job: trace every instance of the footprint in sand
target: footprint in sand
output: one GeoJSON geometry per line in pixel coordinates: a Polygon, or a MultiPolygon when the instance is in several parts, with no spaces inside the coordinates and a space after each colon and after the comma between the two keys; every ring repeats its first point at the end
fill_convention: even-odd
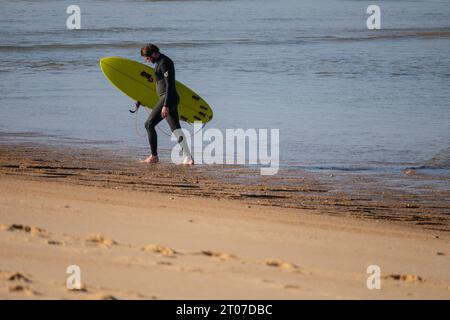
{"type": "Polygon", "coordinates": [[[63,245],[63,242],[56,240],[52,240],[48,239],[50,240],[46,240],[45,244],[46,243],[49,245],[57,245],[55,246],[63,245]]]}
{"type": "Polygon", "coordinates": [[[91,235],[87,237],[86,238],[85,240],[87,244],[92,245],[97,245],[97,246],[109,248],[115,245],[119,245],[117,242],[112,239],[109,238],[99,234],[95,234],[97,235],[91,235]]]}
{"type": "Polygon", "coordinates": [[[140,250],[145,251],[149,251],[153,252],[158,253],[164,256],[173,257],[178,254],[180,254],[180,253],[169,247],[161,245],[150,244],[145,246],[140,250]]]}
{"type": "Polygon", "coordinates": [[[29,277],[26,276],[18,272],[12,272],[4,271],[0,271],[0,280],[6,281],[19,282],[30,283],[32,282],[29,277]]]}
{"type": "Polygon", "coordinates": [[[236,259],[238,258],[234,255],[229,253],[223,252],[215,252],[208,250],[204,250],[198,253],[199,254],[204,255],[210,257],[216,258],[222,261],[226,261],[234,259],[236,259]]]}
{"type": "Polygon", "coordinates": [[[98,293],[90,296],[89,295],[89,299],[94,300],[119,300],[118,298],[114,296],[109,294],[98,293]]]}
{"type": "Polygon", "coordinates": [[[4,230],[4,229],[8,231],[20,231],[28,233],[34,236],[47,237],[48,237],[48,232],[44,229],[39,228],[34,226],[30,226],[19,224],[13,224],[8,226],[6,225],[2,225],[1,229],[4,230]]]}
{"type": "Polygon", "coordinates": [[[7,289],[12,293],[16,293],[23,294],[27,296],[40,296],[41,294],[35,291],[31,288],[29,286],[21,285],[12,285],[7,289]]]}
{"type": "Polygon", "coordinates": [[[278,268],[289,270],[295,270],[300,268],[297,265],[287,262],[283,260],[277,259],[268,259],[264,261],[264,263],[265,265],[278,268]]]}
{"type": "Polygon", "coordinates": [[[384,277],[382,278],[387,279],[392,279],[398,281],[402,281],[411,283],[418,282],[424,282],[425,280],[421,277],[417,275],[403,274],[391,274],[384,277]]]}
{"type": "Polygon", "coordinates": [[[291,284],[287,284],[283,287],[286,289],[288,289],[297,290],[301,288],[297,285],[291,284]]]}
{"type": "Polygon", "coordinates": [[[274,281],[269,279],[261,279],[261,282],[265,283],[270,284],[274,283],[274,281]]]}

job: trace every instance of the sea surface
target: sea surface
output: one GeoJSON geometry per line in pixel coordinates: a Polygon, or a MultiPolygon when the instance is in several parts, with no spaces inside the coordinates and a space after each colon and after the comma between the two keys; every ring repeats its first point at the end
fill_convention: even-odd
{"type": "MultiPolygon", "coordinates": [[[[280,130],[280,164],[285,167],[321,171],[345,171],[394,172],[414,168],[438,175],[450,175],[450,1],[401,1],[312,0],[164,1],[121,1],[117,0],[71,1],[1,1],[0,6],[0,133],[27,133],[38,142],[88,143],[99,148],[135,149],[142,156],[149,152],[143,124],[148,113],[142,109],[136,116],[129,113],[132,101],[112,86],[101,73],[98,62],[104,56],[119,56],[141,61],[138,48],[151,41],[175,61],[177,78],[203,96],[214,109],[214,118],[205,129],[212,128],[275,128],[280,130]],[[381,30],[367,30],[367,6],[377,3],[381,8],[381,30]],[[68,30],[66,7],[75,3],[81,7],[81,30],[68,30]]],[[[159,138],[161,147],[168,153],[173,143],[161,130],[159,138]]],[[[161,123],[161,129],[168,132],[167,123],[161,123]]]]}

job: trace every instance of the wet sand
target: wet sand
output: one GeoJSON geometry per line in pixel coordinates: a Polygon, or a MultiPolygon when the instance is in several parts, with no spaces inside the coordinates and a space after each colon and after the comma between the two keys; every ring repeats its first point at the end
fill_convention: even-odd
{"type": "Polygon", "coordinates": [[[389,221],[436,231],[450,231],[450,177],[426,175],[411,170],[395,173],[369,173],[359,172],[325,173],[307,172],[302,170],[282,169],[275,176],[261,176],[259,168],[252,168],[244,166],[216,165],[198,165],[188,168],[171,164],[167,159],[156,165],[138,163],[138,156],[132,151],[105,149],[80,145],[76,147],[25,142],[0,144],[0,175],[39,181],[56,181],[73,184],[128,190],[137,190],[184,196],[193,196],[205,198],[237,200],[246,205],[256,205],[302,209],[308,209],[317,214],[335,215],[341,217],[347,216],[364,219],[389,221]]]}
{"type": "Polygon", "coordinates": [[[364,298],[450,298],[450,251],[448,191],[444,188],[426,188],[431,177],[423,177],[422,189],[397,188],[411,179],[421,180],[415,172],[402,173],[390,180],[401,183],[383,187],[379,183],[380,175],[328,175],[286,170],[276,177],[260,177],[258,169],[224,166],[197,166],[186,168],[164,163],[153,165],[139,165],[130,155],[85,147],[54,146],[25,143],[0,143],[0,298],[134,299],[261,298],[271,299],[326,298],[364,298]],[[65,288],[67,266],[75,264],[81,267],[83,290],[71,291],[65,288]],[[367,290],[368,265],[379,265],[382,273],[382,290],[367,290]]]}

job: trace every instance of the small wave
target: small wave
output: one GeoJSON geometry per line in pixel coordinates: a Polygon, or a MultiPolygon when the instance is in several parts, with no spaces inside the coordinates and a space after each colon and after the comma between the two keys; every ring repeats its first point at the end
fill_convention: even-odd
{"type": "Polygon", "coordinates": [[[22,62],[24,61],[2,61],[0,64],[0,71],[5,72],[15,72],[19,69],[23,68],[27,68],[39,70],[62,70],[71,69],[75,67],[90,67],[98,65],[98,61],[93,59],[94,60],[88,60],[83,60],[57,61],[54,60],[22,62]]]}
{"type": "Polygon", "coordinates": [[[61,35],[63,36],[67,34],[76,32],[77,34],[90,33],[125,33],[148,32],[161,32],[166,31],[175,30],[175,28],[165,27],[105,27],[103,28],[83,28],[79,30],[55,29],[57,30],[25,30],[27,31],[19,30],[11,30],[5,31],[5,34],[10,35],[18,36],[22,35],[33,36],[40,36],[51,35],[49,36],[61,35]]]}
{"type": "Polygon", "coordinates": [[[43,62],[41,63],[37,62],[29,65],[29,67],[33,68],[48,69],[63,69],[66,65],[67,64],[56,62],[43,62]]]}
{"type": "Polygon", "coordinates": [[[84,28],[76,32],[94,32],[109,33],[107,32],[116,33],[139,32],[141,31],[144,32],[156,32],[167,31],[172,29],[174,28],[162,27],[107,27],[105,28],[84,28]]]}
{"type": "Polygon", "coordinates": [[[77,67],[86,67],[97,66],[99,61],[95,60],[71,60],[69,61],[41,61],[33,62],[29,64],[26,65],[27,67],[39,69],[46,69],[50,70],[55,69],[61,69],[77,67]]]}
{"type": "Polygon", "coordinates": [[[328,71],[318,71],[314,73],[316,74],[316,75],[325,77],[328,76],[333,76],[337,74],[336,72],[328,71]]]}
{"type": "Polygon", "coordinates": [[[8,132],[0,131],[0,137],[4,138],[8,138],[27,137],[33,137],[31,138],[38,137],[43,137],[47,136],[43,133],[41,132],[28,131],[30,132],[8,132]]]}
{"type": "MultiPolygon", "coordinates": [[[[44,51],[59,50],[86,49],[115,48],[127,49],[130,48],[142,48],[143,42],[139,42],[125,42],[103,43],[76,43],[72,44],[66,43],[62,43],[26,45],[0,45],[0,51],[33,51],[40,50],[44,51]]],[[[237,44],[242,43],[250,43],[253,41],[249,39],[219,39],[217,40],[191,41],[166,43],[158,43],[160,47],[171,48],[183,48],[205,46],[217,45],[235,43],[237,44]]]]}
{"type": "Polygon", "coordinates": [[[299,21],[303,19],[300,17],[265,17],[263,18],[258,18],[254,20],[259,21],[276,22],[278,21],[280,22],[289,21],[299,21]]]}
{"type": "Polygon", "coordinates": [[[448,148],[443,150],[427,161],[423,163],[424,164],[416,169],[450,169],[450,148],[448,148]]]}
{"type": "MultiPolygon", "coordinates": [[[[281,39],[277,41],[264,39],[235,38],[227,39],[217,39],[195,40],[163,43],[159,43],[160,47],[171,48],[190,48],[206,46],[212,46],[228,44],[265,45],[296,45],[314,42],[341,41],[365,41],[410,38],[450,38],[450,28],[442,28],[440,29],[390,29],[374,31],[364,31],[362,35],[351,35],[347,36],[343,35],[303,36],[287,39],[281,39]]],[[[38,44],[16,45],[0,45],[0,51],[33,51],[38,50],[42,51],[63,50],[103,49],[112,48],[126,49],[135,48],[139,48],[143,45],[142,41],[126,41],[122,42],[86,43],[60,43],[38,44]]],[[[119,27],[117,28],[108,28],[86,29],[87,32],[127,32],[138,29],[130,27],[119,27]]],[[[146,30],[145,27],[140,30],[146,30]]]]}
{"type": "Polygon", "coordinates": [[[56,43],[54,44],[47,44],[25,45],[0,45],[0,51],[34,51],[38,50],[49,51],[53,50],[66,49],[84,49],[107,48],[129,48],[142,46],[142,43],[132,42],[124,42],[120,43],[89,43],[67,44],[56,43]]]}
{"type": "Polygon", "coordinates": [[[314,172],[377,172],[389,170],[398,170],[398,168],[385,168],[381,167],[359,166],[349,166],[329,165],[287,165],[291,169],[297,169],[314,172]]]}
{"type": "Polygon", "coordinates": [[[369,171],[374,171],[378,170],[376,168],[362,167],[344,167],[332,166],[328,167],[324,166],[319,166],[315,167],[310,167],[306,169],[317,171],[337,171],[350,172],[369,171]]]}
{"type": "MultiPolygon", "coordinates": [[[[295,37],[298,39],[302,39],[311,41],[316,42],[324,42],[328,41],[333,42],[363,41],[382,40],[416,38],[450,38],[450,28],[441,28],[437,29],[384,29],[373,31],[367,31],[365,30],[363,35],[351,35],[347,36],[343,35],[306,36],[295,37]]],[[[354,31],[350,33],[356,33],[354,31]]]]}

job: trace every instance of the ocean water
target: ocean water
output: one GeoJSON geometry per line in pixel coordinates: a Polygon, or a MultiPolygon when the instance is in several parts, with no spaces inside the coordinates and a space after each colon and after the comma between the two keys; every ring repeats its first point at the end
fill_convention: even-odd
{"type": "MultiPolygon", "coordinates": [[[[111,86],[101,72],[97,61],[103,56],[119,56],[140,60],[139,49],[145,42],[154,42],[176,62],[177,78],[203,96],[214,109],[214,120],[205,128],[279,128],[281,166],[319,170],[354,170],[395,171],[410,167],[418,167],[441,174],[450,173],[450,8],[449,1],[376,1],[381,8],[381,30],[366,30],[366,9],[373,1],[339,0],[285,0],[277,1],[255,0],[219,1],[76,1],[81,9],[81,30],[66,29],[67,8],[74,1],[1,1],[0,6],[0,132],[35,132],[41,141],[55,136],[70,141],[91,141],[93,145],[117,148],[132,147],[143,154],[149,150],[143,124],[147,113],[141,111],[136,118],[128,112],[133,102],[111,86]]],[[[167,149],[173,144],[168,137],[160,134],[160,146],[167,149]]],[[[168,125],[163,121],[161,128],[168,132],[168,125]]]]}

